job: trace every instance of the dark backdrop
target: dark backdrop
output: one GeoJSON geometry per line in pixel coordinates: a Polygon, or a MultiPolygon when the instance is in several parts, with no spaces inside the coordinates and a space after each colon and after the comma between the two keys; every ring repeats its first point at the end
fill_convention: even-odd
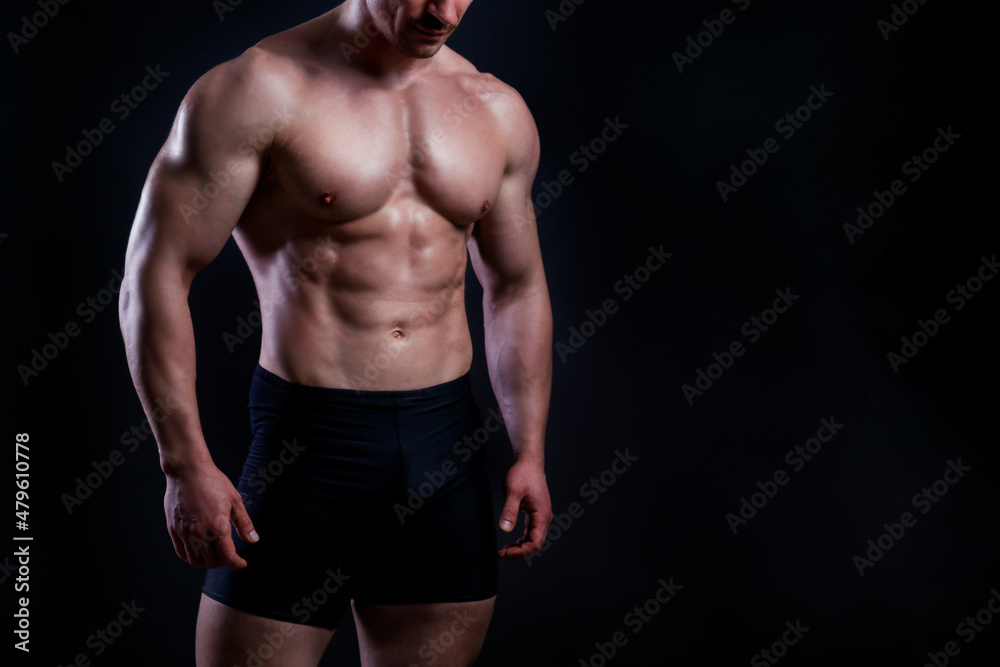
{"type": "MultiPolygon", "coordinates": [[[[996,9],[964,2],[642,2],[478,0],[449,45],[520,91],[535,115],[544,147],[534,194],[554,313],[556,353],[546,463],[554,510],[562,516],[543,554],[530,564],[501,564],[501,593],[480,665],[532,665],[785,664],[993,666],[1000,651],[997,556],[997,303],[996,257],[997,109],[996,9]],[[858,206],[872,212],[860,228],[858,206]]],[[[14,436],[30,433],[30,528],[30,584],[31,653],[14,664],[69,665],[81,654],[95,665],[188,665],[202,573],[176,559],[164,527],[161,475],[152,439],[139,440],[144,416],[129,378],[112,298],[142,183],[187,88],[203,72],[260,39],[329,9],[323,2],[219,4],[207,0],[160,3],[68,2],[35,33],[24,25],[44,3],[21,0],[4,5],[0,27],[31,38],[6,44],[4,206],[0,248],[5,306],[4,488],[13,496],[14,436]],[[142,81],[148,65],[163,78],[128,115],[112,101],[142,81]],[[86,136],[102,140],[71,172],[56,174],[52,164],[86,136]],[[112,624],[132,601],[135,618],[110,645],[94,634],[112,624]],[[114,131],[93,133],[107,117],[114,131]]],[[[193,288],[201,407],[206,435],[219,465],[235,479],[247,445],[246,390],[259,345],[258,330],[234,347],[223,340],[256,310],[249,272],[232,242],[193,288]]],[[[468,304],[477,348],[473,372],[480,404],[494,406],[483,357],[480,293],[470,273],[468,304]]],[[[325,665],[357,664],[350,621],[335,638],[325,665]]],[[[13,611],[17,541],[0,547],[2,588],[13,611]]],[[[491,442],[495,503],[510,455],[506,442],[491,442]]]]}

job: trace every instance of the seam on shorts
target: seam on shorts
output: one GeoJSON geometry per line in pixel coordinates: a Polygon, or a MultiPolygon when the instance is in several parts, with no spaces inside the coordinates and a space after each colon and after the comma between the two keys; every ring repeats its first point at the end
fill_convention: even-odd
{"type": "Polygon", "coordinates": [[[332,626],[321,623],[310,623],[302,620],[298,617],[293,615],[243,604],[239,604],[231,599],[214,592],[210,592],[203,587],[201,592],[206,596],[228,607],[250,614],[297,625],[303,625],[313,627],[317,627],[330,630],[336,630],[338,623],[332,626]]]}
{"type": "Polygon", "coordinates": [[[369,598],[363,595],[355,595],[354,600],[357,604],[368,605],[399,605],[422,604],[434,604],[458,602],[473,602],[486,600],[497,596],[496,590],[492,591],[494,592],[466,595],[441,596],[408,598],[398,598],[387,601],[385,599],[373,598],[369,598]]]}

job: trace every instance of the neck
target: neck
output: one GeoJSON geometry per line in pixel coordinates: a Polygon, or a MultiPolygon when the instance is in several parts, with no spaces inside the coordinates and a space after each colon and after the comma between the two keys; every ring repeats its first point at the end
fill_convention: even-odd
{"type": "Polygon", "coordinates": [[[337,43],[336,47],[350,64],[381,78],[402,79],[422,72],[431,66],[431,57],[421,58],[409,56],[399,51],[384,35],[382,29],[394,29],[394,17],[385,16],[377,17],[373,15],[364,0],[348,0],[333,11],[333,33],[337,43]]]}

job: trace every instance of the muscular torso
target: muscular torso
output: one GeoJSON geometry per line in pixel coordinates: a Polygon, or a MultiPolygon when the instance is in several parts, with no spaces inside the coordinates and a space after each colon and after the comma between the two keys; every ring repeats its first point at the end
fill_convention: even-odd
{"type": "MultiPolygon", "coordinates": [[[[469,369],[473,354],[464,306],[466,247],[474,226],[497,197],[506,162],[489,96],[495,92],[496,79],[478,72],[446,48],[433,58],[441,64],[405,82],[382,82],[337,60],[325,63],[314,48],[285,37],[273,45],[294,75],[289,85],[293,114],[274,113],[270,129],[276,133],[258,184],[233,234],[247,261],[259,294],[264,321],[260,365],[291,381],[310,385],[373,390],[418,388],[454,379],[469,369]]],[[[270,137],[264,129],[252,141],[270,137]]]]}

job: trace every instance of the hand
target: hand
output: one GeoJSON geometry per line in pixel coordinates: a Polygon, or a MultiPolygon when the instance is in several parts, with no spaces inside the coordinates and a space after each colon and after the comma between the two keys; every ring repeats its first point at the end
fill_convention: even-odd
{"type": "Polygon", "coordinates": [[[178,556],[193,566],[215,568],[223,566],[236,570],[246,567],[247,562],[237,554],[230,530],[230,520],[234,523],[241,538],[248,542],[258,542],[258,537],[241,497],[226,475],[213,465],[192,469],[176,475],[168,475],[164,504],[168,530],[178,556]]]}
{"type": "Polygon", "coordinates": [[[517,540],[504,546],[499,552],[500,558],[512,561],[522,560],[531,556],[539,551],[544,541],[546,533],[552,518],[551,504],[542,461],[535,459],[520,459],[510,469],[506,477],[506,501],[500,516],[500,527],[503,532],[511,532],[516,524],[519,509],[526,514],[524,535],[517,540]]]}

